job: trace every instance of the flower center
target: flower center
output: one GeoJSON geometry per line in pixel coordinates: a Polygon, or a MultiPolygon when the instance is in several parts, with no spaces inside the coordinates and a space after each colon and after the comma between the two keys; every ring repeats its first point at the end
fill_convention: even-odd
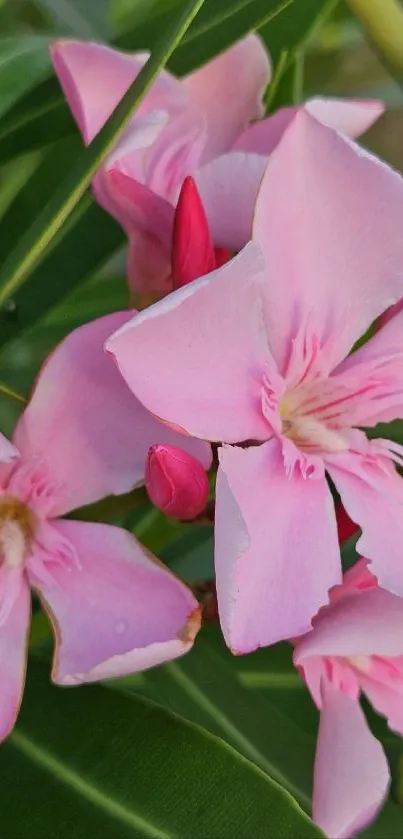
{"type": "Polygon", "coordinates": [[[370,655],[356,655],[345,657],[344,661],[355,670],[361,673],[366,674],[370,672],[372,666],[371,657],[370,655]]]}
{"type": "Polygon", "coordinates": [[[34,537],[36,528],[36,520],[34,515],[29,507],[14,497],[9,496],[0,497],[0,556],[6,566],[11,567],[16,567],[23,564],[28,550],[34,537]]]}
{"type": "Polygon", "coordinates": [[[296,444],[301,450],[314,452],[325,451],[332,452],[345,451],[348,447],[340,430],[333,428],[320,417],[315,410],[309,410],[306,397],[302,389],[295,388],[284,395],[280,402],[279,409],[282,425],[282,433],[296,444]]]}

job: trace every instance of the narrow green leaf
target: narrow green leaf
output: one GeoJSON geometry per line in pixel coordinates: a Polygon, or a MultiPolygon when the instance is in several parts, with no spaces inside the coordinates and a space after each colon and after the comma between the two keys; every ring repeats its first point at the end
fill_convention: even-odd
{"type": "Polygon", "coordinates": [[[107,13],[109,5],[109,0],[37,0],[42,6],[48,10],[55,23],[60,25],[71,34],[82,39],[99,39],[108,32],[107,19],[107,13]]]}
{"type": "Polygon", "coordinates": [[[29,36],[0,38],[0,118],[4,115],[19,98],[25,94],[49,73],[51,65],[48,47],[49,39],[42,36],[29,36]]]}
{"type": "Polygon", "coordinates": [[[45,251],[85,192],[101,162],[110,151],[119,136],[129,122],[134,111],[156,77],[163,67],[181,39],[184,33],[203,4],[204,0],[190,0],[183,11],[175,20],[149,60],[142,69],[106,124],[90,146],[81,153],[76,165],[35,222],[26,233],[20,243],[5,262],[0,272],[0,306],[13,295],[42,258],[45,251]]]}
{"type": "Polygon", "coordinates": [[[125,696],[101,687],[84,687],[68,690],[49,686],[47,666],[33,659],[29,668],[26,694],[17,728],[0,749],[0,796],[3,836],[36,836],[56,836],[61,839],[150,837],[154,839],[242,839],[248,836],[266,839],[269,835],[281,839],[319,837],[320,833],[289,795],[250,762],[216,737],[166,711],[138,698],[125,696]]]}
{"type": "MultiPolygon", "coordinates": [[[[181,75],[189,72],[209,59],[249,32],[261,26],[282,13],[284,9],[292,7],[297,0],[219,0],[206,0],[203,10],[188,31],[181,44],[169,63],[170,69],[181,75]]],[[[166,26],[171,14],[163,12],[119,38],[116,43],[122,48],[130,50],[140,49],[150,45],[158,32],[166,26]]]]}

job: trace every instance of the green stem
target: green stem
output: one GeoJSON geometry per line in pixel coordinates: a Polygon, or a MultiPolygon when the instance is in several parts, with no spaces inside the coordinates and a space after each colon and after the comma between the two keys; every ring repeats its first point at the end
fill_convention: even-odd
{"type": "Polygon", "coordinates": [[[348,4],[374,46],[380,57],[386,64],[390,72],[395,76],[399,83],[403,84],[403,9],[398,0],[347,0],[348,4]]]}
{"type": "Polygon", "coordinates": [[[12,388],[0,381],[0,393],[21,403],[25,405],[27,403],[27,399],[12,388]]]}

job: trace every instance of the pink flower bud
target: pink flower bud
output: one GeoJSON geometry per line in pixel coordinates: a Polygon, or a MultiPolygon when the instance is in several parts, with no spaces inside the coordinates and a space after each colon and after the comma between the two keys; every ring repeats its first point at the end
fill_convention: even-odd
{"type": "Polygon", "coordinates": [[[203,511],[207,503],[209,488],[206,472],[200,462],[192,456],[179,448],[167,445],[158,444],[149,448],[145,477],[146,490],[153,504],[169,516],[184,520],[193,519],[203,511]]]}
{"type": "Polygon", "coordinates": [[[172,247],[172,271],[173,285],[175,289],[183,286],[215,269],[216,261],[213,244],[205,211],[194,179],[188,175],[183,182],[175,212],[172,247]]]}

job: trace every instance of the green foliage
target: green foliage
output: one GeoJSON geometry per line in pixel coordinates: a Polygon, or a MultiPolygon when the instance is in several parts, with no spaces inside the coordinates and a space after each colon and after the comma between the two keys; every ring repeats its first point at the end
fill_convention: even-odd
{"type": "Polygon", "coordinates": [[[26,835],[27,825],[32,836],[85,839],[90,835],[101,837],[149,837],[153,839],[223,837],[243,839],[246,835],[266,839],[267,833],[283,839],[293,836],[319,838],[320,833],[289,796],[263,772],[218,738],[170,713],[133,696],[124,696],[101,687],[93,687],[68,690],[49,687],[47,666],[33,660],[30,667],[24,704],[17,729],[2,747],[0,754],[0,785],[2,800],[2,836],[26,835]]]}

